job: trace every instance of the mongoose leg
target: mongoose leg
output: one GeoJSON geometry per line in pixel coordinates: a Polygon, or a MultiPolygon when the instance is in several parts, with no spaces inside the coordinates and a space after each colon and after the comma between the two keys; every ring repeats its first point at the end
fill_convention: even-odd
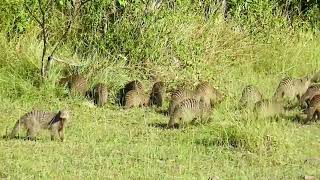
{"type": "Polygon", "coordinates": [[[59,134],[57,128],[56,130],[55,128],[51,130],[51,139],[52,141],[55,140],[58,135],[59,134]]]}
{"type": "Polygon", "coordinates": [[[60,139],[63,143],[65,141],[64,134],[64,129],[61,129],[59,132],[60,139]]]}
{"type": "Polygon", "coordinates": [[[28,129],[27,132],[27,139],[30,140],[36,140],[37,130],[35,129],[28,129]]]}

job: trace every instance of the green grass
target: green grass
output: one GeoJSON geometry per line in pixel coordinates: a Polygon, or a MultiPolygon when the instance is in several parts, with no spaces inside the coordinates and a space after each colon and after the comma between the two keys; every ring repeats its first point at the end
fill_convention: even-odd
{"type": "MultiPolygon", "coordinates": [[[[146,48],[150,56],[145,59],[132,59],[132,63],[126,66],[126,60],[123,54],[103,57],[96,55],[86,59],[74,54],[66,47],[60,55],[71,62],[79,62],[82,66],[77,70],[90,77],[90,84],[100,81],[108,83],[111,93],[110,102],[106,107],[100,108],[91,107],[85,98],[64,98],[65,90],[55,85],[66,66],[61,64],[55,64],[48,80],[42,87],[36,87],[39,81],[38,72],[41,45],[36,39],[36,32],[30,32],[17,40],[7,42],[3,33],[0,37],[0,134],[4,134],[11,129],[18,118],[33,107],[44,110],[70,109],[72,113],[72,119],[66,130],[66,142],[50,141],[48,132],[42,132],[36,142],[18,139],[10,140],[0,139],[0,177],[13,179],[22,178],[31,179],[35,178],[72,179],[83,178],[150,179],[207,179],[211,176],[217,176],[223,179],[298,179],[306,174],[320,177],[320,160],[304,161],[311,158],[320,158],[320,128],[319,123],[304,125],[294,122],[292,117],[266,120],[254,119],[250,113],[243,113],[235,109],[242,89],[246,84],[253,84],[259,87],[266,99],[273,94],[280,79],[287,75],[298,77],[311,73],[320,68],[320,39],[317,34],[283,29],[271,31],[265,39],[256,38],[234,24],[225,24],[221,21],[207,22],[192,17],[182,21],[172,22],[171,26],[166,27],[171,33],[166,36],[166,32],[159,32],[159,36],[153,37],[154,30],[161,28],[162,22],[147,30],[145,40],[149,40],[154,46],[146,48]],[[182,129],[167,130],[160,127],[170,120],[151,108],[139,108],[124,110],[114,104],[116,93],[128,80],[140,79],[149,90],[152,85],[154,75],[165,81],[169,91],[180,84],[192,86],[201,80],[207,80],[227,94],[227,99],[212,112],[212,123],[201,125],[192,125],[182,129]]],[[[143,48],[144,44],[139,45],[136,53],[143,48]]]]}

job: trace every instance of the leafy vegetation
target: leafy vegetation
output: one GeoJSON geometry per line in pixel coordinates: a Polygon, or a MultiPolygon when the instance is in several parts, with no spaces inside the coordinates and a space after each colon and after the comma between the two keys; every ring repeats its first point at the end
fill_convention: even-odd
{"type": "MultiPolygon", "coordinates": [[[[320,66],[319,7],[318,1],[298,1],[236,0],[228,1],[228,16],[224,20],[218,1],[164,1],[158,9],[153,9],[152,4],[141,1],[120,1],[116,3],[110,0],[88,1],[81,7],[80,14],[74,18],[70,31],[53,56],[64,61],[54,61],[47,80],[41,84],[40,63],[43,46],[41,28],[27,11],[24,2],[36,16],[40,15],[38,1],[5,0],[0,2],[0,99],[0,134],[6,134],[21,115],[33,108],[56,111],[64,107],[72,111],[72,120],[66,130],[66,143],[50,142],[47,132],[43,132],[36,142],[0,139],[0,178],[62,178],[67,179],[95,177],[94,178],[190,179],[218,176],[222,179],[297,179],[305,174],[320,177],[320,143],[319,122],[304,126],[294,121],[295,114],[299,113],[298,108],[292,111],[292,117],[265,120],[257,119],[250,113],[243,113],[236,109],[242,88],[249,83],[259,87],[266,98],[271,97],[280,79],[287,75],[298,77],[315,72],[320,66]],[[169,91],[180,85],[194,86],[201,80],[207,80],[226,94],[227,99],[212,112],[212,122],[204,125],[192,125],[182,129],[168,130],[161,127],[170,120],[152,108],[139,108],[124,110],[115,104],[117,92],[128,80],[139,79],[150,89],[155,78],[165,81],[169,91]],[[66,73],[81,73],[88,77],[91,85],[97,82],[105,82],[109,86],[111,94],[110,103],[104,108],[94,108],[87,99],[81,97],[73,98],[65,96],[66,90],[56,84],[66,73]]],[[[48,52],[52,51],[66,29],[66,25],[76,4],[66,0],[54,0],[48,15],[48,52]]],[[[45,4],[50,1],[40,1],[45,4]]]]}

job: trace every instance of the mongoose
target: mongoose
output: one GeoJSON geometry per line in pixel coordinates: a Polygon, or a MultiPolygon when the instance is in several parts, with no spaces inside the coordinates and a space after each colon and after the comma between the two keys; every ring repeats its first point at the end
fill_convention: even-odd
{"type": "Polygon", "coordinates": [[[27,128],[27,139],[34,140],[35,140],[38,133],[41,129],[46,129],[50,130],[51,134],[51,141],[52,139],[53,141],[58,134],[62,142],[63,140],[64,142],[64,130],[66,122],[70,120],[70,115],[68,111],[64,111],[64,110],[57,112],[48,112],[35,110],[32,111],[27,113],[22,116],[16,123],[10,135],[11,138],[14,138],[21,128],[22,125],[26,130],[27,128]]]}
{"type": "Polygon", "coordinates": [[[309,106],[306,110],[307,117],[304,121],[304,123],[308,123],[307,122],[312,120],[316,120],[320,118],[320,95],[315,95],[311,100],[309,106]]]}
{"type": "Polygon", "coordinates": [[[173,112],[175,108],[175,106],[185,99],[194,97],[195,94],[194,91],[186,88],[181,88],[177,89],[171,93],[171,97],[169,106],[168,111],[168,115],[171,115],[173,112]]]}
{"type": "Polygon", "coordinates": [[[106,84],[102,83],[99,83],[95,85],[93,89],[93,94],[92,92],[93,96],[94,102],[98,107],[101,107],[107,103],[108,97],[108,89],[106,84]]]}
{"type": "Polygon", "coordinates": [[[262,95],[256,86],[250,85],[246,85],[248,86],[245,86],[242,92],[241,99],[240,97],[239,104],[239,108],[246,108],[248,107],[253,108],[255,104],[256,103],[261,100],[262,100],[262,95]]]}
{"type": "Polygon", "coordinates": [[[71,75],[61,79],[59,82],[59,84],[65,86],[63,85],[67,84],[67,88],[69,89],[69,93],[71,96],[80,95],[85,96],[87,91],[88,91],[88,84],[87,79],[80,75],[71,75]]]}
{"type": "Polygon", "coordinates": [[[172,128],[176,126],[177,122],[178,124],[183,123],[187,123],[194,120],[194,119],[199,118],[203,121],[209,118],[209,107],[205,105],[203,97],[199,100],[198,100],[194,98],[187,98],[182,101],[176,106],[175,107],[173,112],[170,116],[170,119],[168,123],[168,128],[172,128]]]}
{"type": "Polygon", "coordinates": [[[310,101],[315,95],[319,95],[320,93],[320,84],[314,84],[310,86],[307,90],[301,97],[299,101],[299,102],[302,108],[303,107],[308,107],[310,103],[310,101]]]}
{"type": "Polygon", "coordinates": [[[139,91],[140,90],[132,90],[128,92],[127,92],[125,96],[125,100],[124,109],[129,109],[127,108],[135,107],[139,106],[139,107],[143,106],[147,106],[148,104],[149,99],[144,93],[139,91]]]}
{"type": "Polygon", "coordinates": [[[204,102],[206,106],[210,106],[213,107],[218,104],[224,99],[224,95],[218,90],[212,86],[207,82],[203,82],[198,84],[195,91],[195,95],[194,95],[199,101],[201,97],[202,99],[203,97],[204,102]]]}
{"type": "Polygon", "coordinates": [[[320,71],[319,71],[315,73],[312,78],[311,81],[315,83],[320,83],[320,71]]]}
{"type": "Polygon", "coordinates": [[[141,82],[137,80],[132,80],[134,81],[131,81],[125,85],[124,90],[125,94],[131,90],[135,90],[144,91],[144,88],[141,82]]]}
{"type": "Polygon", "coordinates": [[[141,82],[137,80],[134,80],[129,82],[121,89],[120,89],[118,94],[119,102],[120,105],[124,106],[125,102],[125,97],[127,93],[128,92],[132,90],[137,90],[141,92],[145,91],[144,90],[144,88],[141,82]]]}
{"type": "Polygon", "coordinates": [[[150,96],[149,103],[150,106],[156,105],[158,107],[162,107],[162,104],[163,106],[166,90],[166,89],[163,82],[161,80],[160,82],[156,82],[153,86],[150,96]]]}
{"type": "Polygon", "coordinates": [[[299,100],[300,98],[306,91],[310,85],[311,83],[310,78],[307,76],[300,79],[297,79],[289,77],[283,78],[280,82],[273,97],[273,99],[277,101],[287,99],[291,102],[296,98],[299,100]]]}
{"type": "Polygon", "coordinates": [[[254,111],[256,114],[257,118],[264,118],[278,116],[283,114],[284,112],[284,108],[281,102],[271,99],[263,99],[254,104],[256,105],[254,107],[254,111]]]}

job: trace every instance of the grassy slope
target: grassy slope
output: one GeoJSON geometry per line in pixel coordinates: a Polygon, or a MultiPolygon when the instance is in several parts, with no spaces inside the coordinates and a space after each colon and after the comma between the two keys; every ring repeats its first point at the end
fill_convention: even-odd
{"type": "MultiPolygon", "coordinates": [[[[319,68],[320,46],[320,39],[316,36],[307,33],[274,31],[269,33],[268,41],[258,41],[239,29],[216,22],[206,23],[192,19],[179,22],[172,22],[174,31],[166,36],[152,37],[152,28],[147,39],[160,38],[158,42],[152,40],[155,52],[150,52],[152,57],[160,58],[155,62],[145,65],[146,72],[142,73],[133,67],[123,68],[121,58],[116,65],[98,58],[88,65],[89,69],[83,71],[96,75],[92,81],[103,81],[109,84],[113,93],[112,100],[117,89],[130,79],[141,78],[147,87],[152,86],[147,74],[154,71],[173,88],[182,81],[189,85],[197,83],[198,79],[207,79],[226,93],[227,98],[212,114],[213,122],[206,125],[191,126],[178,130],[163,130],[156,125],[167,123],[168,119],[153,109],[133,109],[125,111],[111,104],[103,108],[89,108],[85,99],[66,99],[61,96],[64,90],[56,89],[53,83],[59,77],[59,73],[54,73],[47,84],[39,89],[32,85],[36,82],[37,55],[40,47],[30,34],[18,41],[9,43],[1,35],[0,76],[1,85],[0,126],[0,133],[5,134],[7,127],[10,131],[18,117],[33,107],[49,110],[56,110],[60,108],[69,108],[73,113],[72,121],[66,131],[67,141],[63,143],[50,141],[48,133],[44,132],[37,142],[18,140],[0,140],[0,177],[50,178],[101,177],[163,179],[177,177],[185,179],[206,178],[217,175],[223,179],[294,179],[304,175],[313,175],[320,177],[320,161],[304,161],[309,158],[320,157],[320,128],[319,124],[305,126],[292,122],[292,118],[277,120],[258,120],[247,114],[234,110],[242,88],[249,83],[257,85],[266,97],[270,97],[274,91],[280,78],[286,75],[302,76],[319,68]],[[184,63],[193,64],[182,70],[177,66],[168,66],[174,57],[184,63]],[[168,45],[156,44],[165,41],[172,46],[168,49],[168,45]],[[103,67],[98,71],[92,71],[96,66],[103,67]],[[97,65],[98,60],[104,65],[97,65]]],[[[61,65],[54,67],[54,72],[59,72],[61,65]]],[[[158,25],[157,29],[163,25],[160,21],[158,25]]]]}

